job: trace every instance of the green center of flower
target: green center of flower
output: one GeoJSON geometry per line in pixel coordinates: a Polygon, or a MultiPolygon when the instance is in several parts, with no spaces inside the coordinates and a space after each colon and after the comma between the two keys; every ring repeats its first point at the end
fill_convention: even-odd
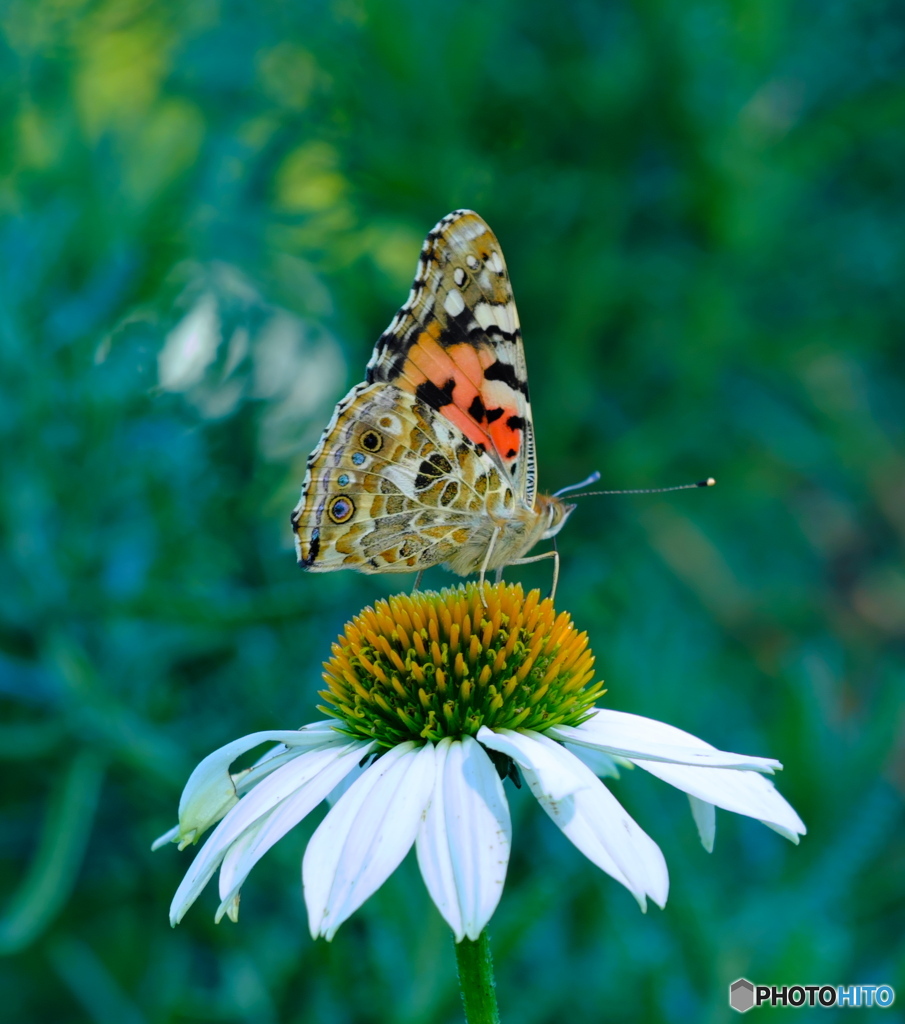
{"type": "Polygon", "coordinates": [[[579,725],[603,692],[603,683],[591,684],[594,661],[585,633],[577,632],[567,612],[556,615],[551,599],[540,600],[539,590],[525,596],[520,585],[484,585],[485,607],[477,583],[440,591],[397,595],[365,609],[347,625],[324,666],[327,688],[320,695],[332,706],[319,709],[339,719],[345,732],[389,748],[408,740],[423,741],[476,734],[480,727],[543,730],[558,724],[579,725]]]}

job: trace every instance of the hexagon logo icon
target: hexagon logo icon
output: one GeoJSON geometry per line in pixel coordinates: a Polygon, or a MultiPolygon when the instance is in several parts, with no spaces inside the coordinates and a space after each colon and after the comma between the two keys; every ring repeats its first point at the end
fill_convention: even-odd
{"type": "Polygon", "coordinates": [[[754,986],[751,982],[744,978],[738,979],[729,986],[729,1005],[735,1010],[742,1013],[752,1008],[754,1004],[754,986]]]}

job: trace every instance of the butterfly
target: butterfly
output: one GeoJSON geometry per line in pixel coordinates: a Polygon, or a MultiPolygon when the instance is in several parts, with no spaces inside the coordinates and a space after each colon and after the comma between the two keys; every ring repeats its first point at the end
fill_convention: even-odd
{"type": "Polygon", "coordinates": [[[299,502],[291,515],[299,564],[306,570],[319,573],[348,567],[366,573],[414,572],[440,564],[460,575],[486,572],[550,557],[555,558],[554,591],[559,560],[554,550],[526,558],[533,545],[558,533],[575,506],[537,492],[535,441],[521,333],[506,266],[496,237],[482,218],[470,210],[456,210],[440,220],[424,241],[410,296],[377,342],[364,379],[341,400],[308,463],[299,502]]]}

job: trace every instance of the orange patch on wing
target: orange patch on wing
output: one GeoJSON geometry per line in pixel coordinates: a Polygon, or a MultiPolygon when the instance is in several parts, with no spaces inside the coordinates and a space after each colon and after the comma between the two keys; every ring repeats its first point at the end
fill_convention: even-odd
{"type": "Polygon", "coordinates": [[[470,386],[472,392],[468,397],[469,403],[478,392],[479,384],[483,377],[483,372],[472,347],[465,345],[458,345],[445,349],[437,341],[430,329],[421,333],[417,341],[409,351],[408,361],[439,387],[443,387],[452,378],[456,383],[457,388],[470,386]]]}
{"type": "Polygon", "coordinates": [[[479,394],[479,390],[469,374],[475,373],[481,378],[482,372],[475,350],[468,345],[458,345],[444,350],[425,330],[419,337],[418,341],[409,351],[408,361],[418,372],[442,389],[451,379],[454,383],[452,394],[453,402],[442,407],[440,411],[471,440],[488,448],[492,447],[493,443],[486,430],[467,411],[479,394]]]}
{"type": "Polygon", "coordinates": [[[523,431],[509,426],[508,421],[510,417],[518,415],[517,410],[504,408],[502,417],[494,423],[490,425],[489,429],[495,448],[507,462],[516,459],[522,447],[523,431]]]}
{"type": "Polygon", "coordinates": [[[440,410],[445,417],[462,431],[465,436],[475,443],[481,444],[486,448],[492,447],[492,442],[483,428],[478,425],[474,419],[456,405],[451,404],[445,406],[440,410]]]}
{"type": "Polygon", "coordinates": [[[446,354],[475,389],[480,389],[480,385],[483,380],[483,368],[478,351],[473,345],[462,343],[451,346],[446,350],[446,354]]]}
{"type": "MultiPolygon", "coordinates": [[[[445,348],[438,343],[440,325],[433,321],[420,335],[408,354],[405,376],[410,383],[416,386],[424,380],[429,380],[441,389],[453,380],[452,403],[443,406],[439,411],[473,442],[495,451],[507,464],[517,457],[522,448],[522,432],[508,425],[509,417],[519,415],[516,407],[501,404],[487,393],[503,389],[499,382],[484,381],[484,370],[498,360],[489,347],[461,343],[445,348]],[[503,408],[503,414],[492,423],[486,424],[475,419],[470,410],[476,398],[480,398],[486,410],[503,408]]],[[[510,389],[504,388],[507,395],[511,395],[510,389]]]]}
{"type": "Polygon", "coordinates": [[[409,351],[407,363],[415,367],[428,379],[439,387],[443,387],[447,380],[451,378],[456,379],[455,366],[445,351],[438,343],[434,335],[434,328],[439,329],[438,325],[432,324],[427,330],[423,331],[409,351]]]}

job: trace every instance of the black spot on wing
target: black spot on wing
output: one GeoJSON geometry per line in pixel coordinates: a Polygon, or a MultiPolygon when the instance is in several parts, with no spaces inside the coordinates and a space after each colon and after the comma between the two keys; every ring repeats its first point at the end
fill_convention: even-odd
{"type": "Polygon", "coordinates": [[[404,369],[408,354],[404,352],[397,355],[388,366],[385,373],[385,379],[389,382],[393,381],[403,374],[404,369]]]}
{"type": "Polygon", "coordinates": [[[472,311],[467,306],[457,314],[452,315],[447,314],[447,323],[438,340],[441,347],[449,347],[453,345],[472,338],[475,322],[472,311]]]}
{"type": "Polygon", "coordinates": [[[455,379],[449,378],[442,387],[438,387],[435,383],[429,380],[418,385],[416,389],[416,397],[438,411],[448,405],[452,404],[455,385],[455,379]]]}
{"type": "Polygon", "coordinates": [[[394,334],[388,333],[381,336],[375,347],[375,356],[371,360],[375,362],[374,366],[369,365],[366,371],[366,383],[371,384],[377,381],[392,382],[402,375],[407,358],[408,346],[387,362],[386,356],[391,347],[400,345],[400,339],[394,334]]]}
{"type": "Polygon", "coordinates": [[[466,333],[469,340],[476,345],[486,341],[496,342],[500,341],[515,342],[520,336],[519,332],[509,332],[494,324],[490,324],[487,328],[480,326],[470,314],[466,333]]]}
{"type": "Polygon", "coordinates": [[[513,430],[523,431],[525,427],[525,421],[523,417],[516,415],[511,415],[506,422],[507,427],[513,430]]]}
{"type": "Polygon", "coordinates": [[[421,462],[415,482],[416,489],[420,490],[428,487],[441,477],[452,472],[452,465],[441,453],[435,452],[428,459],[421,462]]]}
{"type": "Polygon", "coordinates": [[[486,411],[486,418],[488,425],[494,422],[502,416],[504,411],[501,407],[486,411]]]}
{"type": "Polygon", "coordinates": [[[311,539],[309,545],[309,552],[307,557],[299,559],[300,566],[304,569],[308,569],[315,561],[319,552],[320,544],[319,529],[315,528],[312,532],[311,539]]]}
{"type": "Polygon", "coordinates": [[[512,366],[501,361],[497,361],[489,366],[484,370],[484,376],[486,380],[495,381],[501,381],[514,390],[519,391],[527,397],[527,383],[519,380],[512,366]]]}
{"type": "Polygon", "coordinates": [[[479,423],[487,416],[489,422],[489,416],[479,395],[475,397],[469,408],[468,413],[475,421],[479,423]]]}
{"type": "Polygon", "coordinates": [[[518,336],[518,332],[510,332],[495,324],[490,324],[484,331],[485,335],[494,340],[503,340],[511,342],[516,340],[518,336]]]}

